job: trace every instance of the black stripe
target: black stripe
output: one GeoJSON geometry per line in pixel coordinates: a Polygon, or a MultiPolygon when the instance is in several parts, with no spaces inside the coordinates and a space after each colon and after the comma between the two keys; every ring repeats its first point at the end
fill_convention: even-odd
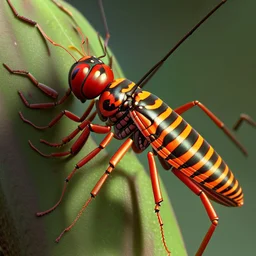
{"type": "Polygon", "coordinates": [[[226,184],[230,178],[231,174],[231,173],[230,169],[227,174],[222,180],[219,184],[212,188],[213,190],[217,190],[226,184]]]}
{"type": "MultiPolygon", "coordinates": [[[[238,194],[239,195],[231,199],[234,200],[235,200],[239,198],[243,193],[242,189],[241,192],[238,194]]],[[[240,186],[239,187],[240,189],[240,186]]],[[[229,195],[228,194],[228,196],[229,196],[229,195]]]]}
{"type": "Polygon", "coordinates": [[[190,167],[196,164],[202,160],[208,152],[210,149],[210,145],[204,140],[198,151],[187,161],[182,165],[179,168],[179,169],[186,168],[190,167]]]}
{"type": "Polygon", "coordinates": [[[120,98],[115,94],[119,93],[120,95],[121,90],[125,88],[129,88],[128,87],[132,82],[130,80],[124,79],[124,80],[118,83],[113,87],[112,88],[108,88],[108,90],[110,93],[115,95],[115,98],[120,98]],[[116,88],[117,86],[118,88],[118,89],[116,88]]]}
{"type": "Polygon", "coordinates": [[[156,99],[158,99],[157,97],[151,94],[151,95],[144,100],[139,102],[139,103],[140,104],[136,105],[135,110],[143,115],[153,123],[154,120],[160,115],[167,110],[168,107],[169,109],[168,105],[163,102],[162,102],[161,106],[156,109],[146,109],[145,106],[152,105],[154,104],[156,99]],[[141,106],[144,108],[139,108],[141,106]]]}
{"type": "MultiPolygon", "coordinates": [[[[193,145],[194,145],[197,140],[199,136],[199,135],[192,127],[192,129],[188,135],[183,141],[176,149],[171,152],[171,155],[176,157],[177,158],[181,156],[191,149],[193,145]]],[[[197,154],[197,153],[198,152],[194,153],[197,154]]]]}
{"type": "Polygon", "coordinates": [[[227,192],[233,188],[236,180],[233,176],[233,179],[230,185],[225,189],[219,192],[221,194],[225,193],[226,192],[227,192]]]}
{"type": "Polygon", "coordinates": [[[194,177],[204,173],[210,170],[217,161],[218,157],[219,157],[217,153],[214,151],[212,155],[208,161],[200,168],[189,177],[193,178],[194,178],[194,177]]]}
{"type": "Polygon", "coordinates": [[[175,122],[178,117],[177,112],[176,114],[173,110],[170,115],[161,121],[156,130],[156,131],[155,135],[157,136],[157,139],[165,129],[166,130],[173,122],[175,122]]]}
{"type": "MultiPolygon", "coordinates": [[[[237,187],[232,193],[231,193],[227,195],[229,197],[236,194],[240,188],[239,183],[237,187]]],[[[237,197],[236,195],[235,199],[237,197]]],[[[234,199],[234,198],[233,197],[233,199],[234,199]]]]}
{"type": "MultiPolygon", "coordinates": [[[[163,140],[162,145],[157,149],[160,150],[167,146],[169,143],[174,141],[184,130],[188,125],[183,119],[180,124],[171,132],[166,135],[163,140]]],[[[168,160],[167,158],[166,160],[168,160]]]]}
{"type": "Polygon", "coordinates": [[[226,165],[222,159],[220,166],[215,170],[213,174],[208,177],[208,178],[204,180],[205,183],[209,183],[214,181],[217,180],[224,171],[226,167],[226,165]]]}

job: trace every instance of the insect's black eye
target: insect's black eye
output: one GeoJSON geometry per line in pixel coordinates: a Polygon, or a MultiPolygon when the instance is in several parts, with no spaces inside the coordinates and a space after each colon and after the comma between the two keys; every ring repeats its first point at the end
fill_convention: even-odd
{"type": "Polygon", "coordinates": [[[103,108],[108,111],[112,111],[112,110],[116,109],[116,108],[115,104],[111,103],[113,104],[110,104],[110,100],[108,99],[104,101],[103,104],[103,108]]]}

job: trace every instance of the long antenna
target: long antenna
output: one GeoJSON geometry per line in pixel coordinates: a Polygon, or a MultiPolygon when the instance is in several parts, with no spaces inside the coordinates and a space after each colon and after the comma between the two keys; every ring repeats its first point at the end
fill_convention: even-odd
{"type": "MultiPolygon", "coordinates": [[[[192,35],[194,31],[195,31],[218,9],[228,0],[223,0],[213,9],[198,23],[186,34],[185,35],[170,51],[157,63],[137,82],[136,87],[138,87],[143,83],[143,84],[141,87],[146,84],[142,82],[164,63],[177,48],[190,36],[192,35]]],[[[150,77],[151,78],[154,74],[150,77]]]]}
{"type": "Polygon", "coordinates": [[[103,55],[97,58],[100,58],[98,59],[105,57],[107,54],[107,48],[110,36],[109,30],[106,17],[103,5],[102,0],[98,0],[98,4],[100,9],[101,14],[103,23],[104,25],[105,33],[104,46],[103,51],[103,55]]]}

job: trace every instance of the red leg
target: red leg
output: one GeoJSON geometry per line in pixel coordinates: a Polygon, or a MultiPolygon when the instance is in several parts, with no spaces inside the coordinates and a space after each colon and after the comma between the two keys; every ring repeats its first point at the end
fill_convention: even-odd
{"type": "Polygon", "coordinates": [[[59,147],[68,142],[67,139],[70,141],[79,131],[83,130],[82,133],[72,146],[69,151],[56,153],[45,154],[38,150],[29,140],[29,144],[33,150],[34,150],[42,156],[48,158],[56,157],[60,157],[70,155],[74,155],[78,153],[86,142],[89,136],[90,132],[93,132],[99,134],[105,134],[110,132],[111,128],[110,126],[104,126],[95,124],[91,124],[90,121],[86,120],[81,124],[78,127],[75,131],[71,133],[71,136],[66,137],[63,139],[61,144],[56,144],[54,143],[52,144],[46,141],[42,140],[40,141],[43,143],[53,147],[59,147]]]}
{"type": "MultiPolygon", "coordinates": [[[[29,78],[36,87],[40,89],[43,93],[52,98],[55,99],[58,97],[58,93],[53,89],[44,84],[41,83],[37,81],[35,77],[30,73],[28,71],[22,70],[12,70],[9,66],[4,63],[3,62],[3,66],[12,74],[23,75],[29,78]]],[[[22,92],[18,91],[18,93],[21,98],[21,99],[26,106],[33,109],[42,109],[51,108],[61,104],[66,100],[71,93],[71,91],[72,90],[68,89],[63,97],[59,100],[55,102],[45,103],[34,104],[30,104],[25,97],[22,92]]]]}
{"type": "Polygon", "coordinates": [[[75,166],[75,167],[65,180],[64,186],[59,200],[58,201],[54,206],[49,209],[45,211],[36,213],[37,216],[39,217],[49,213],[53,211],[61,202],[63,198],[66,191],[67,186],[68,182],[72,179],[73,176],[76,172],[79,169],[87,163],[97,155],[101,152],[101,150],[105,148],[111,141],[114,136],[115,135],[111,132],[106,136],[105,137],[99,145],[99,146],[92,151],[86,156],[78,162],[75,166]]]}
{"type": "Polygon", "coordinates": [[[238,130],[238,129],[244,121],[245,121],[254,127],[256,127],[256,122],[249,116],[245,114],[241,114],[239,119],[238,120],[235,124],[233,128],[234,130],[238,130]]]}
{"type": "Polygon", "coordinates": [[[204,206],[209,218],[211,222],[211,225],[206,234],[196,254],[196,256],[201,256],[205,250],[205,249],[213,234],[217,225],[218,225],[218,221],[219,219],[210,201],[204,191],[200,188],[190,179],[186,176],[179,170],[173,167],[172,171],[180,180],[198,196],[199,196],[204,206]]]}
{"type": "MultiPolygon", "coordinates": [[[[56,242],[59,242],[61,238],[66,232],[70,231],[87,207],[92,200],[94,198],[97,196],[104,183],[105,183],[107,179],[118,163],[123,157],[130,148],[133,142],[130,138],[126,140],[111,158],[109,162],[109,166],[92,190],[90,194],[91,194],[90,197],[83,206],[81,210],[79,212],[77,216],[71,224],[61,232],[61,234],[57,237],[56,242]]],[[[36,215],[41,216],[51,211],[45,211],[47,212],[37,213],[39,214],[36,215]]],[[[65,186],[62,195],[64,194],[66,185],[65,186]]],[[[73,176],[71,175],[70,179],[73,176]]],[[[65,181],[68,182],[68,179],[65,181]]],[[[51,210],[55,210],[53,209],[51,208],[51,210]]]]}
{"type": "Polygon", "coordinates": [[[19,14],[11,2],[11,0],[7,0],[7,2],[9,5],[14,15],[20,20],[28,24],[29,25],[37,27],[37,28],[43,37],[53,45],[59,47],[63,49],[76,61],[77,61],[75,57],[63,46],[55,42],[48,36],[47,35],[37,22],[19,14]]]}
{"type": "Polygon", "coordinates": [[[246,150],[241,144],[235,137],[228,128],[225,127],[225,124],[206,107],[200,102],[196,100],[183,105],[173,110],[179,114],[181,114],[195,106],[197,106],[207,114],[210,118],[219,128],[223,130],[223,131],[235,144],[245,155],[248,155],[246,150]]]}
{"type": "Polygon", "coordinates": [[[48,96],[49,96],[54,99],[56,99],[58,97],[58,93],[53,89],[44,84],[41,83],[36,80],[36,79],[30,72],[22,70],[13,70],[8,66],[4,63],[3,62],[3,66],[12,74],[22,75],[28,77],[32,83],[44,93],[48,96]]]}
{"type": "Polygon", "coordinates": [[[22,92],[18,91],[18,93],[20,97],[23,102],[28,108],[35,109],[46,109],[54,107],[63,103],[68,97],[71,93],[71,89],[68,89],[63,97],[59,100],[55,102],[41,103],[36,103],[30,104],[25,97],[22,92]]]}
{"type": "Polygon", "coordinates": [[[55,0],[51,0],[55,5],[69,16],[70,16],[71,20],[72,19],[76,26],[78,26],[77,22],[76,21],[73,16],[72,12],[66,8],[58,2],[55,0]]]}
{"type": "Polygon", "coordinates": [[[163,200],[162,193],[161,194],[160,184],[159,180],[158,173],[155,162],[154,158],[154,154],[152,152],[148,152],[147,157],[148,155],[148,160],[150,172],[150,175],[152,184],[152,188],[154,196],[156,206],[155,207],[155,212],[156,212],[160,228],[162,239],[163,244],[166,251],[169,256],[171,253],[168,248],[166,243],[163,228],[163,223],[162,219],[160,215],[160,204],[163,200]]]}
{"type": "MultiPolygon", "coordinates": [[[[75,122],[83,122],[89,115],[95,103],[95,102],[93,99],[90,104],[84,113],[81,117],[79,117],[71,112],[67,110],[64,110],[51,121],[48,125],[44,126],[38,126],[33,123],[27,119],[26,120],[21,112],[19,112],[20,117],[24,122],[29,124],[35,128],[37,129],[44,130],[53,126],[64,116],[68,117],[70,119],[75,122]]],[[[96,114],[96,112],[91,113],[93,114],[86,120],[92,121],[95,118],[96,114]]]]}

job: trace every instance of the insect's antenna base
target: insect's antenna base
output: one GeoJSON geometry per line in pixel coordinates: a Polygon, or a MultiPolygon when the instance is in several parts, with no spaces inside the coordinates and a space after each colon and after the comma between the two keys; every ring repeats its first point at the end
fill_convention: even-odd
{"type": "Polygon", "coordinates": [[[137,87],[143,87],[141,86],[140,86],[147,77],[153,72],[169,58],[174,51],[190,36],[194,33],[193,32],[197,30],[212,14],[224,4],[227,0],[223,0],[214,8],[198,23],[186,34],[185,35],[170,51],[157,63],[137,82],[137,87]]]}

